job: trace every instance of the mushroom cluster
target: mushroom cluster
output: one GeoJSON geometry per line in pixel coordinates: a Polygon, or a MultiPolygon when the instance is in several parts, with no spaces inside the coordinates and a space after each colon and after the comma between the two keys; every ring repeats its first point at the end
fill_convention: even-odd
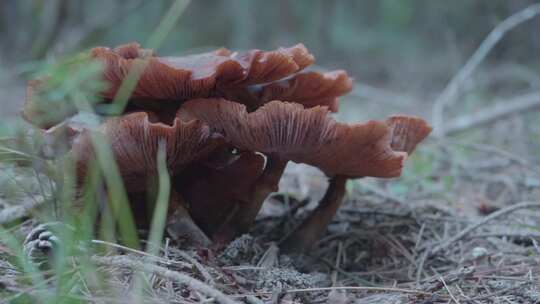
{"type": "MultiPolygon", "coordinates": [[[[352,82],[345,71],[339,70],[325,73],[301,71],[314,62],[314,58],[302,44],[270,51],[253,50],[243,53],[220,49],[213,52],[181,57],[160,57],[134,43],[112,49],[100,47],[91,50],[89,55],[104,64],[103,78],[109,86],[100,95],[102,104],[111,103],[131,71],[139,69],[139,78],[129,98],[125,112],[105,118],[99,129],[109,140],[138,223],[147,222],[145,199],[157,174],[156,155],[160,146],[164,145],[167,166],[172,182],[167,229],[172,236],[186,235],[203,244],[225,243],[249,230],[266,198],[278,189],[278,183],[288,162],[304,163],[317,167],[329,177],[330,183],[326,194],[316,209],[282,244],[282,249],[291,252],[305,251],[322,235],[343,200],[346,181],[351,178],[372,177],[386,178],[399,176],[406,158],[432,130],[423,119],[407,116],[394,116],[382,121],[372,120],[364,123],[346,124],[335,121],[330,115],[339,109],[338,97],[351,91],[352,82]]],[[[84,180],[94,155],[90,133],[83,129],[73,132],[70,148],[76,160],[78,180],[84,180]]],[[[33,94],[44,80],[31,82],[23,116],[29,121],[46,130],[53,130],[73,113],[44,120],[37,94],[33,94]]]]}

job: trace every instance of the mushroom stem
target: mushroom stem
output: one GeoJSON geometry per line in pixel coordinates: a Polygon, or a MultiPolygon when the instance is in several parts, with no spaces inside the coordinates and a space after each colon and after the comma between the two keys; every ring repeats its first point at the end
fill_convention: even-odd
{"type": "Polygon", "coordinates": [[[177,240],[183,237],[192,242],[197,243],[202,246],[207,247],[213,243],[208,237],[195,223],[190,215],[185,202],[181,196],[175,191],[171,191],[169,210],[172,211],[167,222],[167,231],[174,240],[177,240]]]}
{"type": "Polygon", "coordinates": [[[347,178],[342,176],[337,176],[332,178],[324,196],[315,210],[290,234],[281,242],[280,246],[283,253],[303,253],[310,249],[320,238],[332,220],[342,202],[346,192],[346,184],[347,178]]]}
{"type": "Polygon", "coordinates": [[[251,226],[260,210],[267,197],[273,192],[278,191],[278,185],[288,161],[272,156],[268,156],[266,165],[263,173],[257,180],[254,187],[253,196],[251,203],[247,208],[242,208],[239,214],[239,220],[238,224],[241,232],[247,232],[251,226]]]}
{"type": "Polygon", "coordinates": [[[280,180],[288,161],[275,156],[268,156],[266,165],[264,171],[254,184],[251,195],[251,199],[246,205],[239,208],[236,211],[222,226],[216,235],[215,240],[216,242],[225,243],[242,234],[248,232],[261,208],[265,200],[272,192],[276,192],[278,188],[279,179],[280,180]]]}

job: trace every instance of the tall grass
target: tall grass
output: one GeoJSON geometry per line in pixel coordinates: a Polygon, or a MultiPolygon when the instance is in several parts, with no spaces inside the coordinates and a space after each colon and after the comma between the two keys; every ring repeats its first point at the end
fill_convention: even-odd
{"type": "MultiPolygon", "coordinates": [[[[77,185],[75,165],[69,154],[51,160],[43,159],[36,149],[26,148],[22,149],[21,142],[33,140],[14,134],[10,138],[0,141],[0,170],[15,168],[21,176],[16,177],[26,183],[39,176],[39,184],[46,182],[54,185],[47,194],[51,201],[44,203],[35,218],[55,220],[61,222],[60,229],[51,228],[61,241],[55,249],[55,259],[50,270],[44,272],[28,261],[22,250],[23,236],[15,234],[21,223],[10,223],[0,227],[0,259],[7,258],[19,273],[17,277],[25,288],[17,292],[0,290],[0,303],[84,303],[92,294],[112,295],[116,293],[113,286],[106,284],[107,272],[101,271],[91,261],[91,256],[104,250],[92,244],[91,240],[97,236],[110,242],[120,239],[123,245],[139,250],[141,245],[133,216],[130,210],[127,194],[110,146],[109,139],[98,130],[99,120],[89,120],[89,128],[96,158],[95,163],[89,165],[89,171],[82,185],[77,185]],[[47,171],[42,165],[37,169],[35,164],[46,164],[47,171]],[[98,218],[100,231],[95,231],[98,218]],[[103,206],[99,205],[105,200],[109,203],[103,206]]],[[[43,112],[53,118],[83,113],[92,113],[97,93],[105,87],[101,80],[102,67],[85,56],[79,55],[59,61],[52,65],[42,66],[33,77],[47,76],[47,86],[39,97],[43,112]]],[[[157,255],[163,238],[169,199],[170,185],[164,147],[160,147],[157,157],[158,169],[158,193],[150,230],[147,251],[150,255],[157,255]]],[[[144,47],[158,49],[173,28],[188,5],[189,1],[176,0],[172,5],[144,47]]],[[[108,110],[108,114],[117,114],[123,111],[144,67],[144,65],[131,71],[108,110]]],[[[26,130],[30,130],[31,126],[25,125],[26,130]]],[[[141,284],[134,284],[138,290],[141,284]]]]}

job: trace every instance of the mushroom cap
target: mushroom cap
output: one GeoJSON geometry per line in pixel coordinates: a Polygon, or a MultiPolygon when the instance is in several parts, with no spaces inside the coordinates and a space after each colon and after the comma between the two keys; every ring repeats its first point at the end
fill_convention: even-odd
{"type": "Polygon", "coordinates": [[[411,154],[414,150],[419,142],[420,142],[429,135],[432,129],[422,118],[403,115],[395,115],[386,119],[386,124],[390,127],[392,135],[391,138],[391,148],[397,151],[402,151],[411,154]]]}
{"type": "Polygon", "coordinates": [[[229,88],[269,82],[281,79],[299,71],[313,63],[314,58],[303,45],[299,44],[289,48],[280,48],[274,51],[253,50],[243,53],[233,53],[225,49],[221,49],[212,52],[180,57],[156,57],[152,52],[142,49],[136,42],[113,49],[101,47],[91,49],[91,56],[104,62],[104,78],[110,85],[109,89],[102,93],[103,98],[113,99],[122,83],[132,69],[138,65],[142,69],[139,81],[132,93],[132,98],[146,98],[156,100],[185,100],[197,97],[215,96],[216,88],[229,88]]]}
{"type": "MultiPolygon", "coordinates": [[[[270,51],[252,50],[242,53],[232,52],[223,48],[212,52],[180,57],[158,57],[152,50],[142,49],[138,43],[131,43],[114,48],[98,47],[90,50],[90,57],[101,62],[103,66],[102,78],[109,87],[98,94],[103,100],[97,100],[96,103],[110,103],[131,71],[139,71],[139,79],[131,93],[126,111],[141,110],[155,112],[160,115],[171,116],[167,113],[174,114],[183,101],[195,98],[220,97],[246,104],[249,110],[254,110],[265,103],[275,99],[299,103],[307,107],[320,105],[327,106],[333,111],[338,111],[338,97],[347,93],[352,89],[352,81],[344,71],[340,70],[326,73],[314,72],[297,73],[314,62],[314,58],[302,44],[270,51]]],[[[23,116],[28,121],[42,128],[50,128],[77,112],[73,103],[58,101],[61,108],[51,112],[51,103],[41,101],[39,93],[42,88],[46,88],[47,78],[28,82],[27,95],[23,116]]]]}
{"type": "Polygon", "coordinates": [[[279,100],[293,102],[301,104],[305,107],[326,106],[333,112],[338,112],[338,97],[346,94],[351,91],[353,83],[345,71],[341,70],[334,71],[323,73],[311,71],[296,74],[289,78],[274,82],[256,86],[250,86],[236,90],[228,90],[224,91],[224,97],[230,100],[236,101],[247,105],[249,109],[255,109],[264,104],[273,100],[279,100]]]}
{"type": "MultiPolygon", "coordinates": [[[[223,144],[223,139],[215,134],[201,121],[184,122],[179,119],[174,119],[172,126],[156,121],[156,114],[149,112],[135,112],[117,117],[109,118],[100,126],[99,131],[103,133],[109,141],[113,156],[117,163],[121,175],[128,190],[132,189],[140,190],[147,186],[147,178],[157,175],[157,155],[160,144],[165,145],[167,167],[171,174],[177,173],[190,164],[207,156],[217,147],[223,144]]],[[[90,163],[94,156],[94,150],[90,130],[86,129],[73,142],[72,149],[77,165],[77,172],[78,180],[82,181],[86,175],[90,163]]]]}
{"type": "Polygon", "coordinates": [[[305,163],[319,168],[329,176],[339,175],[353,178],[370,176],[375,177],[394,177],[399,176],[408,152],[429,133],[430,127],[422,119],[405,116],[398,116],[387,121],[371,120],[365,123],[347,124],[336,122],[329,114],[328,108],[319,106],[307,109],[298,104],[276,101],[269,102],[252,113],[248,113],[244,105],[222,99],[194,99],[183,104],[178,113],[179,117],[186,121],[197,119],[204,121],[216,132],[222,134],[227,141],[241,150],[257,151],[300,163],[305,163]],[[394,149],[392,142],[396,148],[403,148],[403,150],[394,149]]]}

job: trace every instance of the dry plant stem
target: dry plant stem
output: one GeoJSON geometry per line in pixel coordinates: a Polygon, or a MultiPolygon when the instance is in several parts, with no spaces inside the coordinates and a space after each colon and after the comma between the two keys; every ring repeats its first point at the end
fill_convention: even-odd
{"type": "Polygon", "coordinates": [[[342,176],[336,176],[331,179],[329,186],[323,198],[320,202],[318,206],[299,227],[294,230],[280,245],[282,251],[286,253],[300,253],[305,252],[311,248],[320,238],[332,220],[342,202],[346,192],[346,184],[347,178],[342,176]]]}
{"type": "Polygon", "coordinates": [[[445,133],[451,135],[466,130],[495,122],[496,121],[520,112],[531,111],[540,108],[540,92],[535,92],[507,100],[496,102],[494,106],[490,106],[484,110],[471,114],[461,116],[448,122],[444,127],[445,133]]]}
{"type": "Polygon", "coordinates": [[[272,192],[276,192],[278,189],[278,185],[288,161],[271,155],[267,157],[267,162],[263,173],[257,180],[251,195],[251,200],[246,205],[239,208],[219,230],[219,232],[215,238],[215,241],[224,243],[228,242],[238,235],[248,232],[261,208],[265,200],[272,192]]]}
{"type": "Polygon", "coordinates": [[[213,298],[219,303],[234,304],[238,303],[223,293],[196,279],[175,271],[170,270],[166,268],[138,261],[125,256],[121,256],[103,257],[93,256],[92,261],[99,265],[127,268],[153,274],[160,277],[186,285],[193,289],[213,298]]]}
{"type": "Polygon", "coordinates": [[[443,124],[443,112],[445,108],[451,105],[455,101],[461,87],[472,74],[493,48],[504,36],[507,32],[524,22],[531,19],[540,13],[540,4],[533,4],[521,11],[509,17],[495,27],[484,40],[462,69],[455,75],[436,100],[433,109],[433,120],[435,135],[443,137],[446,133],[443,124]]]}
{"type": "Polygon", "coordinates": [[[90,241],[93,244],[108,246],[114,248],[120,249],[127,252],[134,254],[139,255],[144,259],[144,258],[151,262],[155,262],[163,264],[168,266],[173,265],[178,268],[182,268],[191,269],[193,268],[193,264],[180,261],[172,260],[158,256],[150,254],[146,252],[138,250],[124,246],[118,244],[100,240],[95,239],[90,241]]]}
{"type": "Polygon", "coordinates": [[[466,228],[456,235],[433,249],[430,254],[435,254],[439,253],[444,250],[448,249],[452,244],[460,240],[473,231],[483,225],[490,221],[513,212],[521,209],[536,208],[540,208],[540,203],[530,202],[522,202],[517,204],[506,207],[493,213],[474,224],[466,228]]]}
{"type": "MultiPolygon", "coordinates": [[[[419,290],[401,288],[389,287],[379,287],[357,286],[336,286],[334,287],[320,287],[316,288],[294,289],[290,289],[282,291],[282,293],[298,293],[317,292],[324,291],[341,290],[358,291],[381,292],[381,293],[388,292],[394,292],[408,294],[415,294],[420,295],[431,296],[434,294],[432,293],[419,290]]],[[[272,294],[274,292],[266,291],[256,292],[256,295],[272,294]]],[[[241,295],[237,297],[243,297],[246,295],[241,295]]]]}
{"type": "Polygon", "coordinates": [[[177,240],[180,238],[185,237],[189,240],[202,246],[209,246],[213,243],[206,235],[195,223],[188,212],[187,205],[179,194],[172,190],[171,194],[169,208],[173,208],[172,214],[170,215],[166,225],[167,231],[173,239],[177,240]]]}

